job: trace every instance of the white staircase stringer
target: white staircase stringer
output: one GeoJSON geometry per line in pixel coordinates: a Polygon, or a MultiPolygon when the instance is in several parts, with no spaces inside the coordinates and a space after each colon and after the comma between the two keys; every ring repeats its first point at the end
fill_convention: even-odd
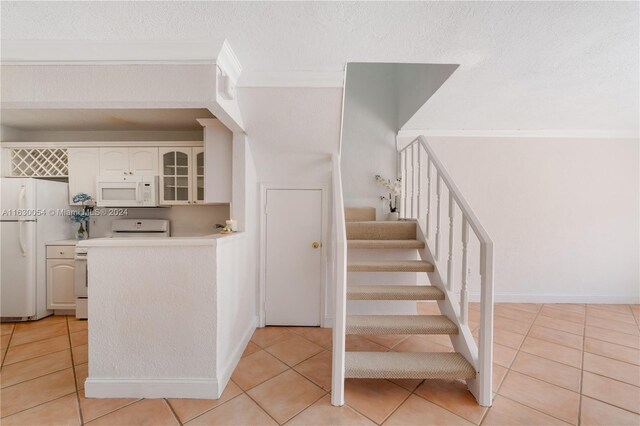
{"type": "Polygon", "coordinates": [[[441,313],[446,316],[458,326],[459,334],[449,336],[451,340],[454,350],[462,355],[476,370],[476,379],[466,379],[468,388],[477,400],[480,401],[479,392],[480,390],[479,377],[481,373],[479,366],[478,348],[472,334],[470,329],[467,324],[462,324],[460,320],[460,310],[459,303],[453,303],[459,297],[456,293],[448,290],[442,278],[438,264],[430,250],[428,242],[425,237],[420,221],[416,221],[417,225],[416,239],[425,242],[425,248],[419,250],[419,254],[422,260],[427,261],[433,264],[435,269],[433,272],[428,273],[430,284],[436,287],[445,293],[445,299],[437,301],[441,313]]]}

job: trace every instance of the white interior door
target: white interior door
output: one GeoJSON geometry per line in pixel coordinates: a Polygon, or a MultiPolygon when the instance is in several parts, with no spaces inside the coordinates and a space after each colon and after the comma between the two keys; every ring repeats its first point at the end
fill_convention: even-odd
{"type": "Polygon", "coordinates": [[[267,207],[266,213],[265,276],[265,312],[267,325],[320,326],[321,312],[322,241],[322,190],[292,190],[270,189],[266,191],[267,207]]]}

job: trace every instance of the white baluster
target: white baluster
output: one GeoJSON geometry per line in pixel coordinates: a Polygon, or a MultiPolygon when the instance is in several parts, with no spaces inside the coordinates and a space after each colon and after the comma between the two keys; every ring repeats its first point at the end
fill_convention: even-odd
{"type": "Polygon", "coordinates": [[[418,172],[417,200],[417,218],[420,219],[422,218],[422,191],[421,187],[422,177],[422,160],[421,155],[422,149],[421,145],[418,145],[418,158],[417,162],[418,172]]]}
{"type": "Polygon", "coordinates": [[[428,240],[430,236],[430,221],[431,199],[431,163],[430,158],[427,154],[427,195],[426,218],[426,227],[425,225],[426,233],[426,239],[428,240]]]}
{"type": "Polygon", "coordinates": [[[462,224],[462,274],[460,308],[461,317],[460,320],[463,326],[467,324],[468,316],[468,295],[467,291],[468,277],[468,253],[469,231],[469,224],[465,215],[463,213],[462,224]]]}
{"type": "Polygon", "coordinates": [[[415,218],[414,206],[415,192],[415,150],[416,143],[412,143],[411,146],[411,196],[410,200],[411,204],[411,218],[415,218]]]}
{"type": "Polygon", "coordinates": [[[403,152],[404,154],[404,174],[402,178],[402,182],[404,190],[403,193],[403,202],[402,217],[406,217],[407,205],[408,182],[407,176],[408,178],[407,167],[407,158],[408,154],[406,148],[403,152]]]}
{"type": "Polygon", "coordinates": [[[447,273],[447,285],[450,292],[454,292],[453,274],[454,276],[453,269],[454,241],[454,226],[455,206],[453,196],[451,192],[449,192],[449,245],[448,250],[447,273]]]}
{"type": "Polygon", "coordinates": [[[441,183],[440,174],[438,170],[436,170],[436,210],[437,208],[436,217],[436,230],[435,253],[435,258],[437,262],[440,258],[440,243],[441,237],[440,233],[441,223],[441,183]]]}

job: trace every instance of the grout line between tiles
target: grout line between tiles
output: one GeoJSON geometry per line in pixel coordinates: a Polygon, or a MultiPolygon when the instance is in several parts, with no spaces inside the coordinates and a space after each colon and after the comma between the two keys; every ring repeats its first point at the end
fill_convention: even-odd
{"type": "MultiPolygon", "coordinates": [[[[218,408],[232,401],[238,397],[244,394],[246,395],[246,392],[244,391],[238,386],[241,392],[237,395],[222,403],[214,407],[209,409],[198,415],[188,420],[185,424],[187,424],[209,412],[218,408]]],[[[170,402],[169,405],[171,406],[170,402]]]]}
{"type": "Polygon", "coordinates": [[[3,367],[4,367],[4,363],[10,346],[11,345],[11,341],[13,337],[14,332],[15,332],[16,325],[17,324],[13,323],[13,327],[11,331],[9,340],[7,343],[7,345],[3,352],[3,354],[0,366],[3,367]]]}
{"type": "MultiPolygon", "coordinates": [[[[78,392],[74,391],[47,401],[42,402],[38,404],[11,414],[6,416],[2,416],[2,419],[16,415],[24,412],[41,406],[48,403],[53,402],[66,397],[72,394],[78,394],[76,393],[78,392]]],[[[1,420],[0,424],[2,424],[1,420]]]]}
{"type": "Polygon", "coordinates": [[[183,426],[183,424],[179,418],[177,414],[170,403],[167,398],[163,398],[163,401],[166,403],[174,417],[180,426],[183,426]]]}

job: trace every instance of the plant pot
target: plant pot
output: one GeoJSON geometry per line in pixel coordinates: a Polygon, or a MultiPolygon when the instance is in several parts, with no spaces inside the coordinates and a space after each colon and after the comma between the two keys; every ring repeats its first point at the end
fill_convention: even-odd
{"type": "Polygon", "coordinates": [[[397,212],[391,212],[387,214],[387,221],[398,221],[399,219],[399,213],[397,212]]]}

